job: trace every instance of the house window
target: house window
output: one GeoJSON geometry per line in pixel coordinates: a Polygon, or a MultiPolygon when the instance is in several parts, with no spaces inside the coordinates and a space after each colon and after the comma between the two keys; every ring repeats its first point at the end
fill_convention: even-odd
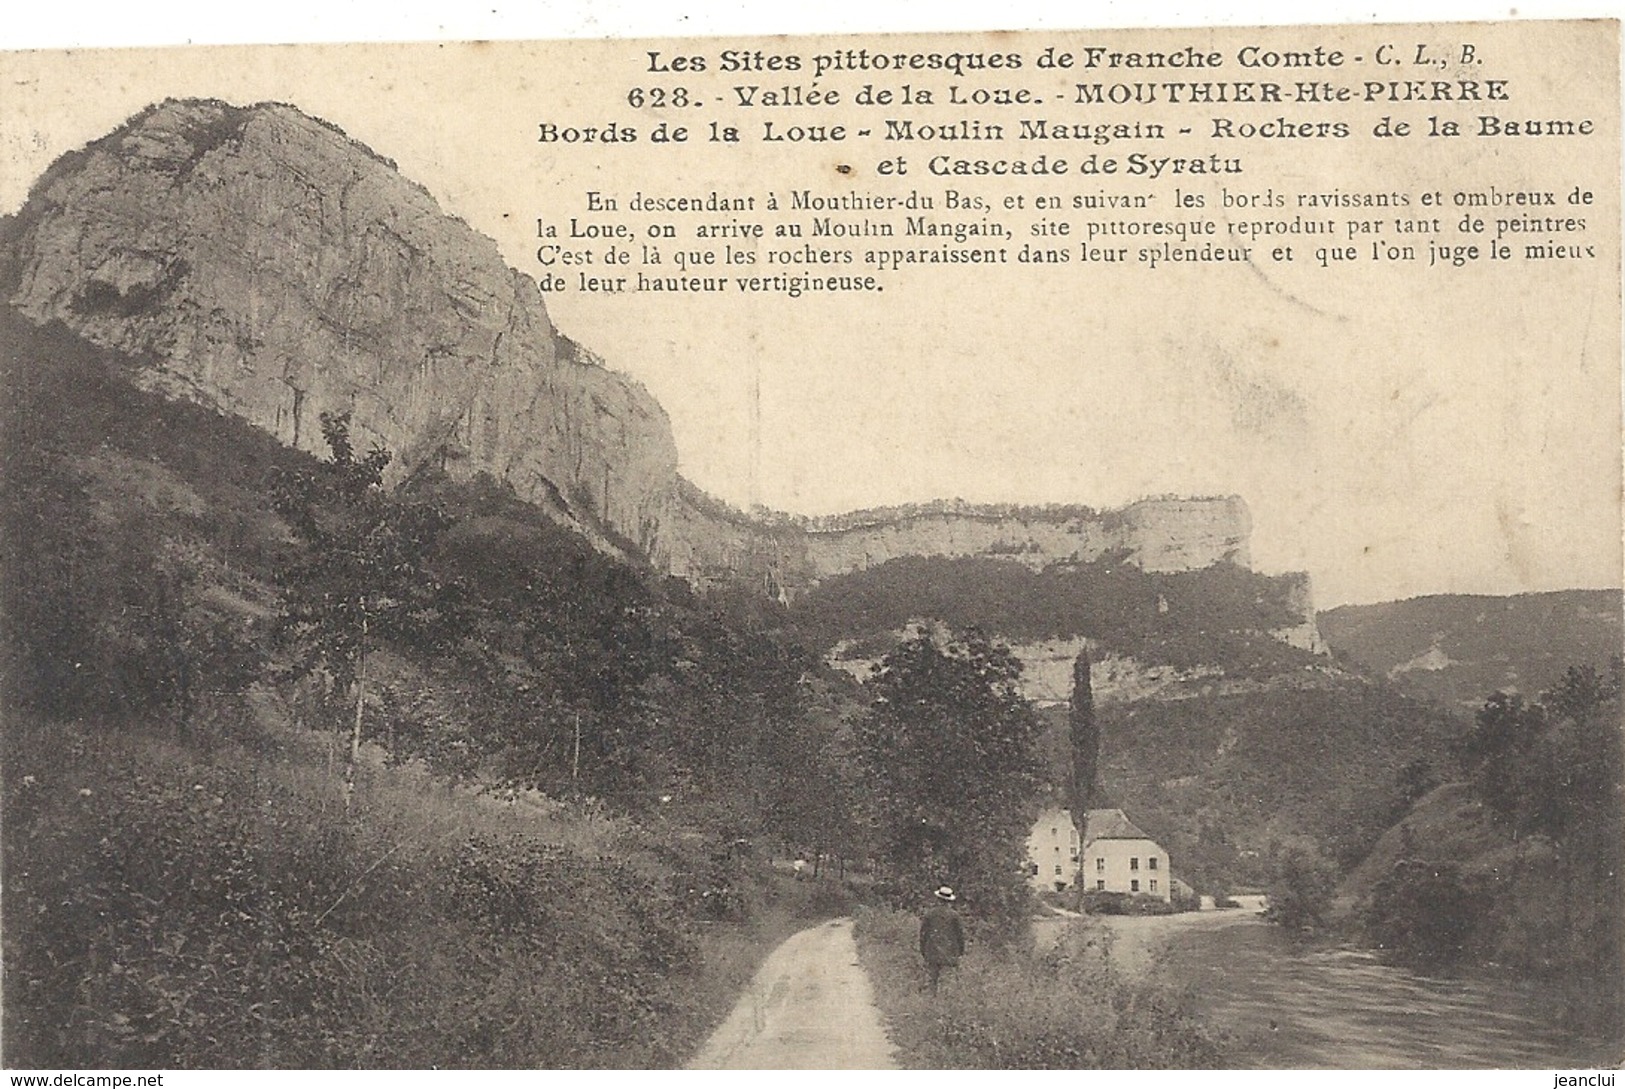
{"type": "Polygon", "coordinates": [[[1139,857],[1130,857],[1130,871],[1139,871],[1139,857]]]}
{"type": "Polygon", "coordinates": [[[1103,873],[1105,870],[1105,857],[1096,857],[1096,867],[1097,873],[1103,873]]]}
{"type": "Polygon", "coordinates": [[[1078,851],[1075,846],[1070,849],[1070,859],[1073,861],[1077,861],[1078,857],[1078,851]]]}
{"type": "Polygon", "coordinates": [[[1136,879],[1130,881],[1131,887],[1131,891],[1136,893],[1140,891],[1140,882],[1136,879]]]}
{"type": "Polygon", "coordinates": [[[1062,865],[1057,865],[1053,868],[1056,875],[1061,875],[1063,871],[1062,865]]]}
{"type": "Polygon", "coordinates": [[[1155,879],[1149,879],[1149,891],[1154,892],[1158,892],[1158,881],[1155,879]]]}
{"type": "Polygon", "coordinates": [[[1148,860],[1148,869],[1155,871],[1158,869],[1158,858],[1155,856],[1151,856],[1148,860]]]}
{"type": "Polygon", "coordinates": [[[1096,887],[1097,890],[1104,890],[1106,886],[1106,882],[1102,879],[1097,880],[1096,887]]]}

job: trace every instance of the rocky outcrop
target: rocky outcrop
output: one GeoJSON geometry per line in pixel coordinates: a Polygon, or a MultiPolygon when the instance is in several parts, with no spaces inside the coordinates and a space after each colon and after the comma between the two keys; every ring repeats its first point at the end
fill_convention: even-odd
{"type": "Polygon", "coordinates": [[[1308,574],[1299,572],[1281,576],[1288,584],[1287,607],[1296,615],[1302,618],[1300,623],[1271,631],[1272,636],[1294,647],[1316,654],[1328,654],[1329,650],[1319,630],[1313,598],[1312,584],[1308,574]]]}
{"type": "Polygon", "coordinates": [[[909,555],[1006,557],[1036,567],[1115,555],[1153,571],[1186,570],[1224,561],[1246,564],[1251,519],[1239,498],[1145,500],[1118,511],[939,504],[818,520],[743,516],[681,480],[669,420],[649,393],[558,333],[532,280],[506,266],[494,243],[451,216],[385,160],[333,127],[285,105],[170,99],[52,166],[8,229],[2,285],[8,302],[37,323],[59,320],[85,338],[141,361],[134,380],[242,417],[292,445],[322,454],[321,414],[349,411],[358,445],[379,444],[396,453],[395,479],[431,462],[460,477],[488,472],[604,548],[704,584],[749,582],[784,598],[831,576],[909,555]]]}
{"type": "Polygon", "coordinates": [[[606,546],[616,539],[646,545],[670,501],[677,455],[665,413],[649,394],[557,335],[534,281],[506,267],[494,243],[442,212],[429,194],[363,146],[289,106],[269,104],[240,109],[217,101],[166,101],[56,165],[39,181],[15,227],[12,304],[34,321],[60,320],[90,340],[147,361],[137,380],[239,415],[294,446],[322,452],[321,413],[348,411],[361,446],[374,441],[397,453],[396,476],[434,458],[459,473],[491,472],[606,546]]]}
{"type": "Polygon", "coordinates": [[[1225,561],[1247,566],[1251,521],[1247,507],[1239,497],[1146,499],[1117,510],[1102,512],[1080,507],[1020,507],[938,503],[921,507],[885,509],[825,519],[803,519],[780,515],[756,519],[728,510],[689,486],[681,490],[657,550],[661,565],[702,585],[733,580],[743,574],[788,597],[831,576],[873,567],[899,557],[914,555],[945,557],[991,556],[1018,562],[1037,570],[1055,563],[1092,562],[1117,553],[1150,572],[1194,570],[1225,561]]]}

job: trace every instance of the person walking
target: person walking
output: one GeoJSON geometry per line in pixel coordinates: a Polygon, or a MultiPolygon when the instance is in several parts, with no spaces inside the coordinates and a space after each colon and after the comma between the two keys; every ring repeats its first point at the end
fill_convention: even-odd
{"type": "Polygon", "coordinates": [[[935,901],[923,915],[920,931],[920,946],[928,976],[931,995],[937,993],[939,978],[943,968],[956,966],[964,952],[965,942],[961,921],[953,906],[957,898],[952,888],[945,885],[935,890],[935,901]]]}

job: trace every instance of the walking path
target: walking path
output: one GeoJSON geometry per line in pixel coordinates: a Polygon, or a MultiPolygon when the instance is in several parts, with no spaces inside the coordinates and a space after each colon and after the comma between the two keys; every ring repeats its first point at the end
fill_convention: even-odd
{"type": "MultiPolygon", "coordinates": [[[[1111,957],[1118,968],[1134,975],[1140,974],[1152,965],[1172,934],[1190,930],[1211,930],[1240,925],[1265,925],[1259,915],[1265,904],[1262,896],[1237,896],[1239,908],[1185,912],[1166,915],[1124,916],[1090,916],[1112,933],[1111,957]]],[[[1041,949],[1049,948],[1059,939],[1067,923],[1079,917],[1077,913],[1057,911],[1055,915],[1034,921],[1035,944],[1041,949]]]]}
{"type": "Polygon", "coordinates": [[[842,918],[796,933],[771,953],[726,1021],[720,1026],[689,1066],[695,1069],[895,1069],[892,1045],[886,1036],[869,981],[859,963],[850,918],[842,918]]]}

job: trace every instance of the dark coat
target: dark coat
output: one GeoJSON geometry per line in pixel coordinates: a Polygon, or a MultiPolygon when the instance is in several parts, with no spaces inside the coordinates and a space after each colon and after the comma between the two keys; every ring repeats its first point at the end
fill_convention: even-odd
{"type": "Polygon", "coordinates": [[[965,942],[961,922],[955,911],[945,903],[939,903],[928,909],[922,918],[920,933],[920,945],[922,956],[927,964],[954,965],[963,954],[965,942]]]}

